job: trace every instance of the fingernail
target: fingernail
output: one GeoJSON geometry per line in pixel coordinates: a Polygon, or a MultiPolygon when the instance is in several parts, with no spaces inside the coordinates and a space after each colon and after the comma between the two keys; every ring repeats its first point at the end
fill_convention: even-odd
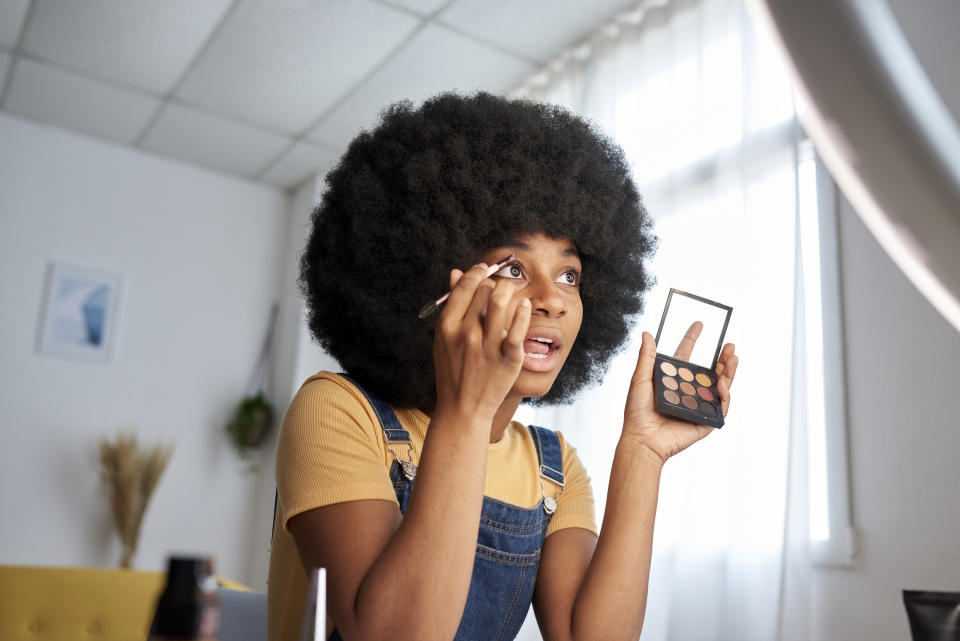
{"type": "Polygon", "coordinates": [[[482,268],[484,270],[488,269],[490,267],[485,263],[482,262],[478,264],[478,267],[482,268]]]}
{"type": "Polygon", "coordinates": [[[531,306],[530,299],[526,298],[524,298],[521,303],[522,308],[523,307],[529,307],[531,306]]]}

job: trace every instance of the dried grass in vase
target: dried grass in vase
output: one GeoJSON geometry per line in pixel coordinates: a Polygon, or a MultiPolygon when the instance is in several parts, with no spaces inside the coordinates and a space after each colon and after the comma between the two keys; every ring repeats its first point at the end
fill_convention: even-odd
{"type": "Polygon", "coordinates": [[[173,450],[172,445],[157,445],[141,452],[135,434],[119,434],[114,442],[104,438],[99,442],[100,474],[109,495],[115,527],[122,543],[122,554],[119,567],[130,568],[137,548],[141,527],[147,507],[168,463],[173,450]]]}

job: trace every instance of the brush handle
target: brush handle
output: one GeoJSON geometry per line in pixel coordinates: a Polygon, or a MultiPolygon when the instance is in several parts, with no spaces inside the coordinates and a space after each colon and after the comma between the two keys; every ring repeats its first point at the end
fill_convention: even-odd
{"type": "MultiPolygon", "coordinates": [[[[426,318],[438,310],[443,303],[449,298],[451,292],[449,291],[439,298],[426,304],[417,314],[420,319],[426,318]]],[[[492,276],[506,265],[515,259],[515,254],[511,254],[488,268],[485,278],[492,276]]]]}

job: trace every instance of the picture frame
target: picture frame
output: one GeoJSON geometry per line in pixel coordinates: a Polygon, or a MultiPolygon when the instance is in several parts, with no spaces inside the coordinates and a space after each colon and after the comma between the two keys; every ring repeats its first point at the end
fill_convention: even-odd
{"type": "Polygon", "coordinates": [[[37,347],[39,352],[97,360],[108,360],[111,354],[112,345],[118,324],[120,291],[122,278],[120,274],[103,270],[55,262],[49,265],[37,347]]]}

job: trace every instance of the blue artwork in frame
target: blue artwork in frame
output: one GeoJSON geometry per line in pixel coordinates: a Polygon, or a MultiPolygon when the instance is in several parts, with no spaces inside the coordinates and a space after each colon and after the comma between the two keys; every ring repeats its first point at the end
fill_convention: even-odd
{"type": "Polygon", "coordinates": [[[41,322],[38,349],[42,352],[106,360],[110,353],[111,343],[116,329],[121,278],[118,274],[56,263],[52,263],[49,271],[46,296],[41,322]]]}

